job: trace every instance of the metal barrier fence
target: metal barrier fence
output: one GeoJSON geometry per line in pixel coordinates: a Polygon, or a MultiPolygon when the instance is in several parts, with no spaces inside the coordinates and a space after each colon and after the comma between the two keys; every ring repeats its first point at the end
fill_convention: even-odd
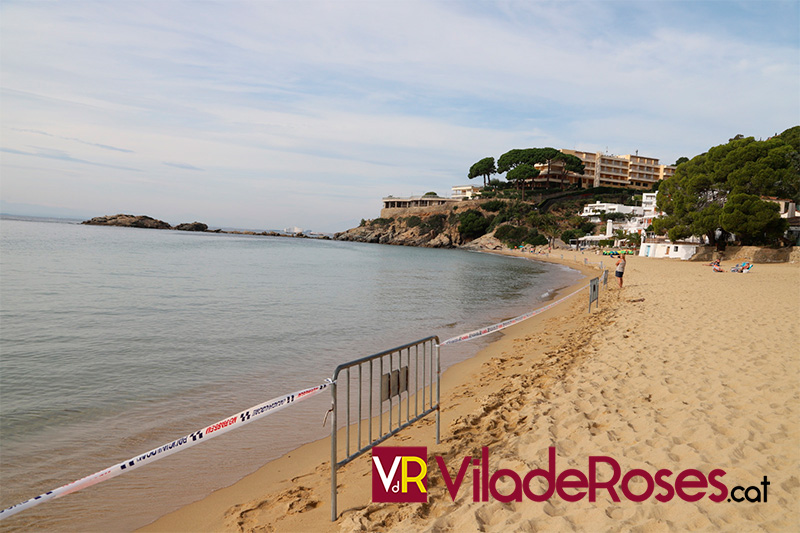
{"type": "Polygon", "coordinates": [[[331,454],[331,521],[337,520],[337,469],[426,415],[436,411],[436,443],[440,443],[440,378],[439,337],[431,336],[414,342],[339,365],[334,372],[331,389],[332,397],[331,454]],[[344,403],[344,457],[339,461],[339,444],[337,440],[340,403],[344,403]],[[351,404],[357,404],[357,412],[351,413],[351,404]],[[363,407],[366,399],[367,406],[366,414],[363,407]],[[356,429],[351,437],[351,429],[354,425],[356,429]],[[342,388],[343,398],[339,397],[342,388]]]}
{"type": "Polygon", "coordinates": [[[589,313],[591,313],[592,302],[596,302],[596,309],[599,308],[599,278],[592,278],[590,281],[589,309],[589,313]]]}

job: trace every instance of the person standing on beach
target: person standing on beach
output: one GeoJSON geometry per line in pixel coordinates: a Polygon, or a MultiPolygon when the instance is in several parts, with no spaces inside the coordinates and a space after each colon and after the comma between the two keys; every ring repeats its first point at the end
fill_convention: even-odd
{"type": "Polygon", "coordinates": [[[619,259],[616,264],[616,268],[615,275],[617,277],[619,285],[619,289],[623,287],[623,278],[626,262],[625,255],[621,254],[619,259]]]}

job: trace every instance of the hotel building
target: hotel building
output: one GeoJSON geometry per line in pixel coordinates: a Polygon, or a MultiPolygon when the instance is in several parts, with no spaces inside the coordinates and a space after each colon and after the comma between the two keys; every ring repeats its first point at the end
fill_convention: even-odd
{"type": "Polygon", "coordinates": [[[670,165],[660,165],[658,159],[631,154],[619,156],[605,154],[601,152],[588,152],[566,149],[561,149],[563,153],[573,155],[581,159],[585,167],[584,175],[580,177],[582,188],[599,187],[603,186],[645,189],[651,189],[656,182],[670,177],[675,173],[675,167],[670,165]]]}

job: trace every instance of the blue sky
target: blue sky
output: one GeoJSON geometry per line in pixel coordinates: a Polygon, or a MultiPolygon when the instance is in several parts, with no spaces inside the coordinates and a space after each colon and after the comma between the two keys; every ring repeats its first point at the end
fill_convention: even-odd
{"type": "Polygon", "coordinates": [[[255,1],[155,1],[49,2],[1,0],[0,11],[0,209],[5,213],[71,214],[86,217],[123,212],[150,215],[174,224],[198,220],[213,226],[273,229],[296,226],[317,231],[340,231],[379,214],[381,196],[422,194],[432,190],[448,196],[452,185],[469,183],[467,171],[476,160],[518,148],[547,146],[624,154],[636,152],[672,163],[680,156],[693,157],[739,133],[763,138],[800,123],[800,1],[573,2],[255,1]]]}

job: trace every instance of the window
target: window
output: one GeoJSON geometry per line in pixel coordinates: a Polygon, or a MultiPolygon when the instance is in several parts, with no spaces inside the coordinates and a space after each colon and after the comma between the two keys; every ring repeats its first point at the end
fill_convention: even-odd
{"type": "Polygon", "coordinates": [[[678,246],[674,246],[674,247],[673,251],[676,252],[678,251],[678,246]]]}

